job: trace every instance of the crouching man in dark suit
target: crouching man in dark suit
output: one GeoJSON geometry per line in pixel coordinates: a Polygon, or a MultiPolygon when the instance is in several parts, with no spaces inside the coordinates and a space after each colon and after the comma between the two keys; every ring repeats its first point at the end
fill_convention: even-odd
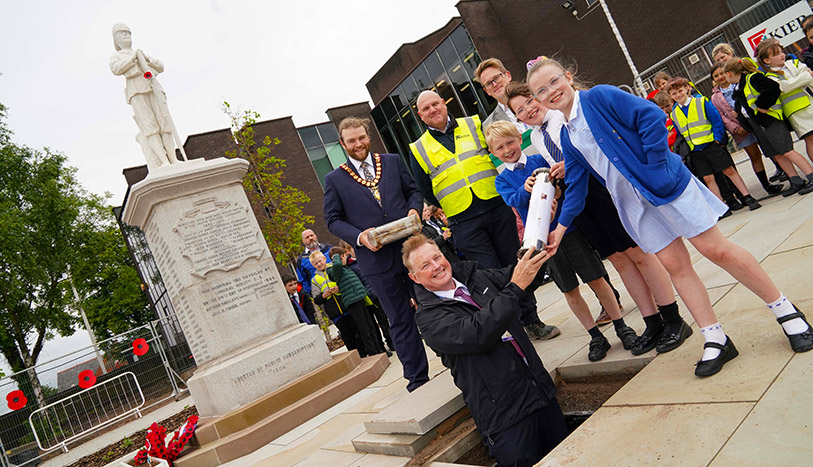
{"type": "Polygon", "coordinates": [[[533,282],[541,266],[549,258],[544,251],[532,257],[530,250],[513,266],[502,269],[478,269],[476,262],[463,261],[451,267],[435,243],[422,235],[415,235],[405,242],[402,249],[402,258],[416,287],[418,306],[415,318],[426,344],[439,354],[444,365],[450,369],[456,385],[461,390],[490,454],[501,465],[530,466],[539,461],[567,435],[564,417],[555,398],[555,387],[523,328],[520,318],[520,299],[540,284],[533,282]]]}

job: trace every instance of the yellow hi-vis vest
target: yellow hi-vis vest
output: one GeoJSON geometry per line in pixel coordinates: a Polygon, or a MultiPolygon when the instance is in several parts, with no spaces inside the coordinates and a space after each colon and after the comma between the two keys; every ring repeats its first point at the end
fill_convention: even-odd
{"type": "Polygon", "coordinates": [[[708,100],[704,97],[695,97],[690,100],[688,107],[688,115],[685,114],[679,104],[677,104],[670,115],[674,125],[689,145],[690,150],[693,150],[696,145],[706,144],[714,141],[712,124],[706,115],[704,103],[708,100]]]}
{"type": "MultiPolygon", "coordinates": [[[[799,88],[780,94],[779,100],[783,115],[787,117],[798,111],[807,107],[811,104],[810,99],[804,88],[799,88]]],[[[788,80],[785,76],[774,72],[767,72],[765,76],[773,77],[778,81],[788,80]]],[[[793,63],[798,70],[799,64],[799,60],[793,60],[793,63]]]]}
{"type": "Polygon", "coordinates": [[[485,200],[499,196],[495,187],[495,179],[498,173],[488,154],[478,115],[457,119],[457,126],[454,130],[455,154],[452,153],[426,131],[418,140],[409,145],[414,157],[432,182],[433,191],[446,215],[450,217],[460,214],[470,206],[472,201],[472,192],[479,198],[485,200]]]}
{"type": "MultiPolygon", "coordinates": [[[[337,287],[337,284],[333,281],[328,278],[327,269],[323,272],[317,271],[315,275],[311,278],[311,284],[317,286],[321,292],[325,292],[329,288],[337,287]]],[[[365,296],[363,301],[364,301],[365,306],[369,306],[373,305],[373,303],[369,296],[365,296]]],[[[341,292],[340,289],[338,293],[333,294],[333,296],[341,296],[341,292]]],[[[344,314],[344,310],[339,305],[340,314],[344,314]]],[[[332,265],[328,263],[328,267],[332,267],[332,265]]]]}
{"type": "MultiPolygon", "coordinates": [[[[759,93],[751,84],[751,77],[758,72],[754,72],[746,76],[746,83],[743,92],[749,106],[756,112],[758,112],[755,104],[759,93]]],[[[778,101],[768,109],[767,114],[779,120],[783,120],[782,104],[778,101]]]]}

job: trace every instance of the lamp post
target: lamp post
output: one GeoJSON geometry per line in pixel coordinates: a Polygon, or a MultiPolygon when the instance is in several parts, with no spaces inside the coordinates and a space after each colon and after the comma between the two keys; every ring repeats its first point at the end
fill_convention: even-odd
{"type": "MultiPolygon", "coordinates": [[[[626,60],[634,78],[634,83],[640,95],[645,97],[646,93],[643,82],[640,77],[637,69],[631,57],[621,34],[617,27],[606,3],[606,0],[599,0],[603,11],[626,60]]],[[[570,12],[579,20],[577,8],[572,0],[564,0],[559,6],[570,12]]]]}

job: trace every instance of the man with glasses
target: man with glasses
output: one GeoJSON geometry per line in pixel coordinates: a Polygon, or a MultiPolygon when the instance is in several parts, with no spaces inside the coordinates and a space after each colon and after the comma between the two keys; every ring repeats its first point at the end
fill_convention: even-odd
{"type": "Polygon", "coordinates": [[[483,88],[488,95],[497,100],[497,106],[494,110],[483,122],[483,128],[487,128],[488,126],[496,121],[508,121],[514,124],[521,134],[530,128],[517,119],[515,115],[508,106],[504,91],[506,86],[512,81],[512,75],[504,66],[500,60],[495,58],[488,58],[480,63],[474,72],[477,81],[480,82],[483,88]]]}
{"type": "MultiPolygon", "coordinates": [[[[455,119],[449,116],[445,101],[435,91],[423,91],[417,99],[417,113],[428,128],[418,140],[410,144],[412,156],[410,163],[417,186],[429,204],[441,207],[447,215],[456,247],[470,260],[478,262],[482,268],[490,269],[510,266],[517,263],[516,254],[520,247],[514,212],[502,200],[495,188],[496,169],[491,161],[478,115],[455,119]]],[[[553,326],[547,326],[538,319],[535,300],[532,295],[521,303],[523,312],[522,321],[531,338],[546,339],[559,335],[559,329],[553,326]]]]}

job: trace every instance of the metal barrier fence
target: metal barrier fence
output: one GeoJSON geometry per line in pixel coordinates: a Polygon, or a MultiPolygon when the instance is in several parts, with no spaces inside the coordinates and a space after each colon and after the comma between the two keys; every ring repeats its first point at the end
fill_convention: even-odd
{"type": "Polygon", "coordinates": [[[137,405],[139,413],[174,398],[187,391],[185,381],[196,364],[175,316],[169,316],[97,343],[103,358],[105,369],[100,368],[94,347],[86,347],[26,369],[0,379],[0,394],[9,398],[13,391],[22,391],[24,405],[11,411],[4,405],[0,411],[0,444],[6,457],[0,456],[0,466],[13,465],[35,465],[59,453],[54,447],[69,449],[103,427],[136,416],[136,412],[122,413],[132,407],[133,394],[140,393],[145,403],[137,405]],[[120,380],[125,386],[119,388],[119,397],[126,393],[131,402],[118,401],[111,389],[110,402],[103,396],[93,404],[87,395],[88,391],[79,386],[79,373],[88,370],[97,378],[93,388],[111,388],[109,381],[120,380]],[[69,414],[74,410],[73,417],[66,418],[64,413],[49,415],[52,424],[56,421],[61,422],[50,432],[43,417],[30,418],[32,414],[67,400],[75,401],[72,406],[66,406],[69,414]],[[132,374],[139,388],[128,389],[123,379],[126,373],[132,374]],[[143,339],[145,353],[134,352],[134,342],[143,339]],[[37,430],[32,429],[32,420],[37,430]]]}
{"type": "Polygon", "coordinates": [[[59,448],[68,453],[67,444],[88,434],[103,426],[132,414],[141,417],[140,410],[145,404],[144,396],[135,374],[128,371],[60,400],[32,412],[29,418],[29,423],[39,448],[46,452],[59,448]]]}
{"type": "MultiPolygon", "coordinates": [[[[714,46],[720,43],[727,43],[731,45],[739,56],[750,56],[740,40],[740,35],[790,6],[797,4],[800,0],[760,0],[740,13],[638,74],[648,92],[654,88],[653,78],[658,72],[665,71],[671,76],[681,76],[690,79],[704,95],[709,96],[714,85],[710,76],[710,69],[714,63],[712,52],[714,46]]],[[[805,45],[806,40],[795,43],[786,49],[798,53],[805,45]]]]}

